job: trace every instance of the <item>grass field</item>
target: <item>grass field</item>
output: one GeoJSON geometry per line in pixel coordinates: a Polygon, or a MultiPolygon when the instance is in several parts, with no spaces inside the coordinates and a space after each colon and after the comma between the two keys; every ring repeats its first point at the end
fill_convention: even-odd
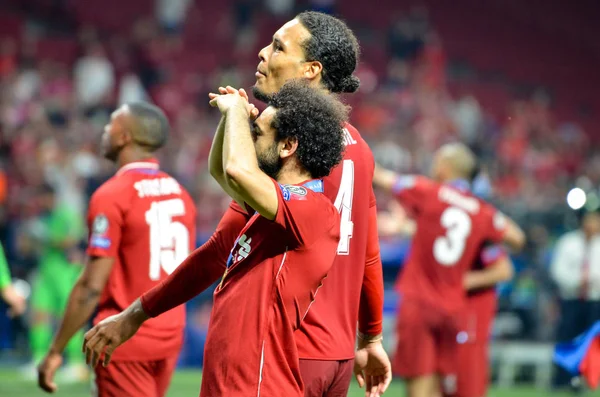
{"type": "MultiPolygon", "coordinates": [[[[19,374],[10,368],[0,369],[0,397],[25,397],[48,396],[38,389],[34,383],[21,380],[19,374]]],[[[178,371],[173,380],[168,395],[170,397],[194,397],[198,396],[200,381],[200,372],[194,371],[178,371]]],[[[551,393],[544,390],[536,390],[532,388],[522,387],[523,388],[501,389],[494,389],[490,392],[489,397],[541,397],[545,396],[562,397],[573,396],[569,394],[551,393]]],[[[84,397],[90,395],[90,384],[82,384],[78,385],[62,386],[55,395],[67,397],[84,397]]],[[[400,397],[404,396],[402,384],[396,380],[386,394],[386,396],[395,397],[400,397]]],[[[365,395],[354,383],[348,396],[353,397],[359,397],[365,395]]],[[[588,393],[589,397],[593,394],[588,393]]]]}

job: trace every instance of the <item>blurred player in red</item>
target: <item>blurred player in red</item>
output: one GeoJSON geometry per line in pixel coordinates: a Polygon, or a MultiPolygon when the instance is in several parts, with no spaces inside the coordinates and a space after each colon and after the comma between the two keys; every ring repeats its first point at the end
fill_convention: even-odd
{"type": "Polygon", "coordinates": [[[465,146],[458,143],[445,145],[436,153],[433,166],[434,181],[423,177],[401,176],[379,168],[375,171],[374,183],[394,194],[416,221],[416,229],[410,255],[399,279],[397,286],[400,296],[397,331],[398,344],[394,362],[394,371],[406,379],[408,397],[429,397],[441,394],[456,395],[457,390],[458,346],[468,340],[468,321],[465,316],[466,300],[466,289],[493,284],[503,268],[494,266],[486,271],[467,273],[489,245],[505,242],[519,249],[524,243],[524,237],[520,228],[488,204],[469,193],[469,182],[476,164],[475,155],[465,146]],[[443,387],[439,389],[443,377],[443,387]]]}
{"type": "MultiPolygon", "coordinates": [[[[383,303],[383,280],[378,241],[375,200],[372,189],[373,157],[369,148],[356,129],[349,124],[345,124],[344,141],[346,148],[343,161],[324,180],[324,193],[334,203],[341,215],[340,239],[337,258],[316,300],[295,335],[300,358],[300,365],[306,396],[347,396],[353,366],[361,385],[366,384],[368,393],[378,394],[384,391],[391,379],[391,367],[381,342],[383,303]],[[359,333],[358,348],[355,355],[357,321],[359,333]]],[[[359,49],[356,38],[342,21],[322,13],[306,12],[287,23],[274,34],[272,43],[261,50],[256,83],[253,90],[256,98],[266,101],[289,79],[305,78],[313,86],[335,93],[356,91],[360,81],[352,74],[357,66],[359,49]]],[[[144,295],[117,319],[108,333],[117,346],[131,336],[148,316],[154,317],[194,297],[215,282],[223,273],[227,258],[238,234],[246,223],[248,215],[239,205],[232,203],[210,240],[190,256],[168,280],[144,295]]]]}
{"type": "MultiPolygon", "coordinates": [[[[190,196],[176,180],[161,170],[153,154],[166,143],[169,130],[168,120],[161,110],[152,105],[141,103],[134,103],[123,106],[113,113],[102,137],[103,156],[117,164],[119,171],[92,195],[88,212],[89,240],[87,252],[88,257],[85,269],[71,293],[64,318],[48,354],[39,366],[39,386],[48,393],[58,390],[53,380],[54,374],[61,364],[61,353],[72,335],[84,325],[97,307],[96,323],[125,309],[142,293],[166,278],[188,255],[195,243],[195,206],[190,196]]],[[[113,367],[96,367],[96,396],[159,397],[165,395],[182,343],[185,312],[182,305],[157,319],[150,320],[143,325],[136,336],[129,341],[113,357],[113,367]]]]}

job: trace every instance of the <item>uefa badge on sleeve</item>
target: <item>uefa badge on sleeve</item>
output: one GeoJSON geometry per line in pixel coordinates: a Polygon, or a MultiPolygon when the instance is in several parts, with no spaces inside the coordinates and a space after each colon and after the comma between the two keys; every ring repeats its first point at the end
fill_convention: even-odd
{"type": "Polygon", "coordinates": [[[107,231],[109,226],[109,222],[107,217],[103,214],[98,214],[95,218],[93,222],[92,229],[92,234],[97,235],[104,235],[107,231]]]}

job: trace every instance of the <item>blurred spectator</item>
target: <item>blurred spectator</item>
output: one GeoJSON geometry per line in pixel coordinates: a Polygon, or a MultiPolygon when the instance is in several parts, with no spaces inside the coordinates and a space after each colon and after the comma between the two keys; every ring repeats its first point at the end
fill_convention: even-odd
{"type": "Polygon", "coordinates": [[[473,96],[469,95],[461,98],[457,103],[454,110],[454,122],[457,126],[460,138],[466,143],[470,145],[474,144],[477,139],[480,127],[481,129],[483,115],[479,103],[473,96]]]}
{"type": "Polygon", "coordinates": [[[272,14],[279,17],[290,15],[293,11],[295,6],[295,0],[265,0],[265,5],[268,11],[272,14]]]}
{"type": "MultiPolygon", "coordinates": [[[[600,212],[593,211],[584,213],[580,229],[564,235],[558,240],[550,270],[552,278],[558,287],[560,299],[560,318],[556,336],[557,342],[568,342],[583,332],[600,319],[600,212]]],[[[570,385],[570,375],[563,370],[557,370],[553,382],[553,387],[562,387],[570,385]]]]}
{"type": "Polygon", "coordinates": [[[156,17],[160,25],[166,32],[173,33],[180,33],[186,18],[187,12],[191,4],[192,0],[156,0],[155,3],[156,17]]]}
{"type": "Polygon", "coordinates": [[[105,52],[101,43],[96,42],[88,45],[84,56],[77,61],[74,72],[75,82],[76,98],[83,108],[88,112],[93,112],[106,105],[114,91],[115,87],[115,74],[113,66],[106,56],[105,52]]]}

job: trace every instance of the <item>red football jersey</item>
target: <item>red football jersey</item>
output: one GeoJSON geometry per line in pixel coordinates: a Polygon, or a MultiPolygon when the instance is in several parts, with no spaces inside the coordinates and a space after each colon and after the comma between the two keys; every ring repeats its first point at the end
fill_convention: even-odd
{"type": "MultiPolygon", "coordinates": [[[[374,160],[370,148],[353,126],[346,124],[345,133],[346,148],[342,163],[333,169],[330,175],[324,179],[325,194],[340,212],[340,240],[335,261],[314,304],[296,334],[296,341],[301,359],[341,360],[354,358],[357,324],[360,300],[367,259],[367,243],[369,235],[369,216],[370,208],[375,208],[376,204],[372,183],[374,168],[374,160]]],[[[364,286],[373,290],[362,292],[378,294],[381,298],[381,308],[377,309],[382,312],[383,296],[382,270],[377,248],[377,259],[372,270],[378,271],[378,282],[364,286]]],[[[381,333],[380,323],[374,330],[365,330],[365,333],[381,333]]]]}
{"type": "Polygon", "coordinates": [[[400,276],[398,286],[399,292],[404,296],[425,300],[449,311],[453,311],[464,307],[466,296],[463,281],[464,273],[471,269],[486,244],[502,242],[506,226],[505,217],[492,206],[471,194],[466,181],[457,181],[451,184],[440,184],[423,177],[401,176],[394,186],[394,194],[413,215],[417,225],[408,260],[400,276]]]}
{"type": "Polygon", "coordinates": [[[282,186],[275,182],[278,198],[278,209],[274,222],[255,213],[240,233],[228,260],[227,270],[214,294],[214,301],[205,348],[201,396],[302,396],[303,392],[294,333],[307,313],[323,280],[333,263],[339,239],[340,216],[329,200],[317,191],[322,190],[322,181],[316,180],[301,186],[282,186]]]}
{"type": "MultiPolygon", "coordinates": [[[[491,328],[496,311],[497,299],[496,286],[491,287],[468,291],[467,296],[467,312],[469,317],[468,330],[469,336],[471,340],[485,341],[489,340],[491,328]]],[[[492,245],[483,248],[472,269],[473,270],[481,270],[508,256],[502,245],[492,245]]]]}
{"type": "MultiPolygon", "coordinates": [[[[147,290],[153,287],[175,270],[193,249],[195,241],[195,206],[187,191],[173,178],[159,170],[158,162],[151,160],[126,164],[93,194],[88,210],[89,242],[87,252],[90,257],[113,257],[114,261],[112,270],[99,302],[98,312],[94,320],[94,324],[109,316],[121,312],[147,290]]],[[[185,313],[183,305],[145,323],[136,334],[113,354],[113,360],[153,360],[167,357],[178,351],[182,342],[185,313]]]]}

